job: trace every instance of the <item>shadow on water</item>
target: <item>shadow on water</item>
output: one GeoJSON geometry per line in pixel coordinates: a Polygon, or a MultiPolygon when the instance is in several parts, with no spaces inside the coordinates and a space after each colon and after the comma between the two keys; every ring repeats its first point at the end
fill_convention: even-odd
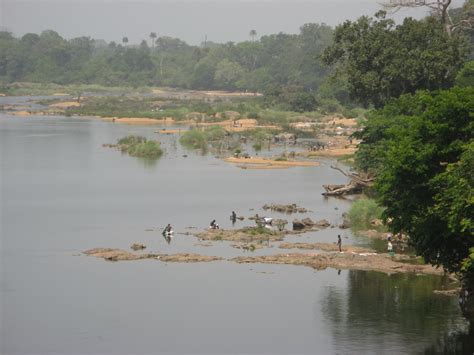
{"type": "Polygon", "coordinates": [[[327,287],[321,302],[322,312],[330,327],[335,347],[339,352],[350,352],[367,351],[376,353],[386,351],[402,352],[411,349],[414,353],[425,352],[429,354],[453,350],[471,353],[474,345],[473,328],[461,315],[456,298],[433,294],[433,290],[445,287],[450,280],[446,277],[399,274],[389,275],[375,272],[347,271],[347,289],[327,287]]]}

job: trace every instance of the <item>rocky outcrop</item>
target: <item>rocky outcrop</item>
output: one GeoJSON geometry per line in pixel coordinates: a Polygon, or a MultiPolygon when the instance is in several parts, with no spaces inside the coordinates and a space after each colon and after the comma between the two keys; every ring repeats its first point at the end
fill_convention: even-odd
{"type": "Polygon", "coordinates": [[[293,231],[313,230],[317,230],[322,228],[326,228],[330,226],[330,223],[326,220],[325,219],[315,222],[310,218],[305,218],[302,220],[297,219],[293,220],[293,231]]]}
{"type": "Polygon", "coordinates": [[[278,212],[283,213],[291,214],[292,213],[305,213],[309,212],[306,208],[300,207],[295,204],[289,204],[285,205],[279,204],[275,204],[267,205],[267,204],[262,207],[265,210],[269,210],[278,212]]]}
{"type": "Polygon", "coordinates": [[[296,219],[292,221],[293,226],[293,230],[296,231],[304,230],[307,226],[301,221],[297,219],[296,219]]]}
{"type": "Polygon", "coordinates": [[[321,220],[316,222],[315,221],[314,226],[315,226],[319,228],[326,228],[330,226],[330,225],[329,221],[328,221],[324,219],[321,220]]]}
{"type": "Polygon", "coordinates": [[[248,256],[237,257],[230,260],[239,263],[256,263],[283,264],[302,265],[311,267],[317,270],[321,270],[330,267],[338,269],[347,269],[385,272],[389,274],[396,273],[406,273],[429,274],[441,275],[445,272],[440,268],[436,268],[430,265],[415,265],[402,262],[410,257],[400,255],[395,257],[391,257],[386,254],[364,253],[336,252],[334,253],[328,253],[316,254],[312,253],[302,254],[298,253],[257,256],[252,257],[248,256]]]}
{"type": "Polygon", "coordinates": [[[229,241],[251,243],[249,242],[267,241],[280,241],[284,239],[284,233],[275,231],[262,227],[243,227],[245,228],[234,230],[225,230],[221,229],[213,230],[208,230],[198,233],[187,233],[188,235],[192,235],[202,240],[210,240],[219,241],[224,240],[229,241]]]}
{"type": "Polygon", "coordinates": [[[136,254],[138,253],[133,253],[119,249],[107,248],[94,248],[96,249],[91,249],[84,252],[85,255],[97,257],[109,261],[129,261],[145,259],[154,259],[166,262],[207,262],[219,260],[223,259],[220,257],[203,255],[188,253],[170,254],[144,253],[136,254]]]}
{"type": "MultiPolygon", "coordinates": [[[[333,243],[334,244],[328,243],[281,243],[278,248],[285,249],[294,249],[311,250],[334,251],[339,251],[337,244],[333,243]]],[[[371,249],[353,246],[351,245],[343,245],[341,249],[345,252],[364,253],[375,253],[375,251],[371,249]]]]}

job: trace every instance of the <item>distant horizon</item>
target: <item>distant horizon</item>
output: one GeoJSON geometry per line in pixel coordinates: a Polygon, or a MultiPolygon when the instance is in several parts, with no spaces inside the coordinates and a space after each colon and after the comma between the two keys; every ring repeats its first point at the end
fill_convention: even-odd
{"type": "MultiPolygon", "coordinates": [[[[120,0],[116,1],[104,0],[0,0],[0,29],[11,32],[15,37],[20,37],[27,33],[40,33],[46,30],[56,31],[64,38],[69,39],[84,36],[108,42],[114,41],[120,44],[123,37],[128,37],[130,45],[138,44],[143,40],[149,41],[149,33],[156,32],[158,37],[167,36],[180,39],[191,45],[199,45],[206,40],[217,43],[241,42],[249,39],[249,31],[255,29],[258,37],[282,32],[289,34],[298,33],[301,26],[306,23],[325,23],[333,28],[347,20],[354,20],[363,15],[372,16],[383,7],[375,0],[333,0],[329,2],[322,0],[259,0],[255,1],[245,0],[120,0]]],[[[391,16],[398,22],[406,17],[423,18],[428,12],[424,7],[415,9],[404,9],[391,16]]],[[[454,0],[453,7],[462,5],[464,0],[454,0]]]]}

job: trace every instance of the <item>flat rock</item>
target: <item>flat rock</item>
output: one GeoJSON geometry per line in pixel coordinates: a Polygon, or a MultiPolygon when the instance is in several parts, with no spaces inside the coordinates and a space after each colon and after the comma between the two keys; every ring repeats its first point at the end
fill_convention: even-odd
{"type": "MultiPolygon", "coordinates": [[[[285,249],[294,249],[311,250],[334,251],[339,251],[337,244],[325,243],[281,243],[278,248],[285,249]]],[[[375,250],[367,248],[358,247],[350,245],[342,245],[343,252],[364,253],[375,253],[375,250]]]]}
{"type": "Polygon", "coordinates": [[[307,213],[308,211],[306,208],[300,207],[295,204],[289,204],[285,205],[281,204],[271,204],[269,205],[265,204],[262,208],[265,210],[269,210],[278,212],[283,213],[291,214],[292,213],[307,213]]]}
{"type": "Polygon", "coordinates": [[[263,228],[251,227],[245,227],[241,229],[231,230],[216,229],[218,230],[206,230],[202,232],[190,234],[202,240],[216,240],[214,241],[222,240],[238,242],[246,242],[246,243],[262,241],[280,241],[284,239],[284,234],[280,232],[275,231],[263,228]]]}
{"type": "Polygon", "coordinates": [[[239,263],[256,263],[279,264],[304,265],[318,270],[322,270],[328,267],[339,269],[346,269],[370,271],[380,271],[388,274],[397,273],[404,273],[427,274],[443,275],[444,271],[440,268],[436,268],[430,265],[416,265],[400,262],[410,257],[404,256],[391,257],[386,254],[338,252],[333,253],[325,253],[321,254],[309,253],[304,254],[298,253],[269,255],[263,256],[243,256],[230,259],[232,261],[239,263]]]}
{"type": "Polygon", "coordinates": [[[107,248],[94,248],[96,249],[91,249],[84,252],[85,255],[97,257],[109,261],[128,261],[146,259],[156,259],[165,262],[181,262],[185,263],[196,262],[207,262],[219,260],[223,260],[221,257],[211,256],[189,253],[182,253],[167,255],[169,254],[145,253],[133,253],[119,249],[107,248]]]}

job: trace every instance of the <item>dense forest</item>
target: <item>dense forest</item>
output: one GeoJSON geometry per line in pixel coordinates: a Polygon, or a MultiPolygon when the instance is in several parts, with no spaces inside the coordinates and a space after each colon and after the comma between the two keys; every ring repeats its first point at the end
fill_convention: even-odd
{"type": "Polygon", "coordinates": [[[323,51],[332,41],[333,29],[323,24],[307,24],[302,26],[298,35],[293,35],[281,33],[239,43],[230,42],[223,44],[208,42],[198,46],[192,46],[179,39],[168,37],[158,37],[153,33],[139,45],[129,45],[127,37],[122,38],[122,43],[110,42],[83,37],[66,40],[57,33],[50,30],[37,34],[28,33],[19,39],[6,32],[0,33],[0,79],[7,81],[53,82],[62,84],[77,83],[94,83],[111,86],[130,85],[141,86],[145,85],[177,87],[199,89],[217,89],[262,91],[273,85],[299,85],[310,91],[316,91],[329,71],[322,63],[320,57],[323,51]]]}

